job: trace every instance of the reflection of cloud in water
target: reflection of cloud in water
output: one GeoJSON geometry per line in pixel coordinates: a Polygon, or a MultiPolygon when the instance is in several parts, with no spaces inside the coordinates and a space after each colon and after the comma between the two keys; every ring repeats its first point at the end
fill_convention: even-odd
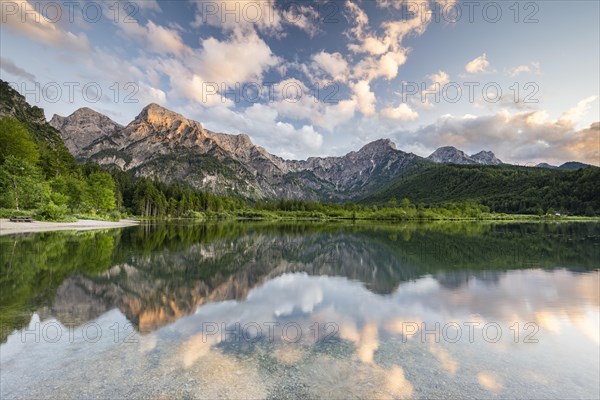
{"type": "Polygon", "coordinates": [[[472,280],[469,286],[458,290],[449,290],[441,287],[430,277],[423,278],[414,283],[404,283],[391,296],[381,296],[368,291],[362,284],[339,277],[314,277],[303,273],[287,274],[271,280],[250,292],[246,301],[240,302],[231,301],[209,304],[199,308],[195,316],[185,318],[176,323],[177,328],[198,332],[201,325],[196,321],[232,324],[238,322],[242,324],[250,322],[294,321],[302,325],[303,340],[309,340],[310,325],[316,321],[336,323],[339,328],[339,336],[356,344],[361,348],[361,356],[369,363],[369,353],[375,352],[377,338],[383,331],[394,334],[400,334],[410,325],[420,325],[422,320],[430,328],[437,322],[457,321],[460,326],[463,322],[497,322],[501,324],[511,325],[515,322],[536,322],[547,332],[561,334],[561,321],[566,319],[571,322],[566,328],[575,327],[588,337],[597,342],[598,335],[597,310],[598,292],[592,285],[598,281],[598,272],[578,274],[562,270],[552,271],[509,271],[493,286],[477,284],[477,280],[472,280]]]}
{"type": "Polygon", "coordinates": [[[273,357],[278,361],[284,364],[293,365],[291,364],[296,364],[304,357],[305,353],[302,348],[293,344],[281,343],[273,352],[273,357]]]}
{"type": "Polygon", "coordinates": [[[301,379],[311,383],[309,389],[311,397],[333,399],[362,398],[393,399],[402,398],[410,398],[414,390],[413,386],[405,377],[403,369],[399,366],[394,365],[386,369],[374,364],[365,364],[352,359],[340,359],[324,356],[301,366],[298,371],[298,375],[301,379]]]}
{"type": "Polygon", "coordinates": [[[440,364],[443,369],[450,374],[454,375],[458,370],[458,362],[452,357],[448,351],[443,348],[438,344],[432,341],[429,345],[428,350],[436,359],[440,364]]]}
{"type": "Polygon", "coordinates": [[[477,374],[477,378],[480,385],[487,390],[493,392],[497,393],[501,391],[503,387],[498,377],[494,376],[491,372],[483,371],[477,374]]]}
{"type": "Polygon", "coordinates": [[[184,368],[189,368],[193,365],[200,359],[206,357],[210,353],[213,346],[218,343],[218,339],[214,337],[208,337],[202,334],[198,334],[183,343],[180,347],[180,355],[184,368]]]}
{"type": "Polygon", "coordinates": [[[378,333],[378,329],[376,325],[372,323],[367,323],[363,328],[360,335],[356,352],[358,357],[362,362],[367,363],[373,363],[373,357],[375,352],[379,346],[378,333]]]}
{"type": "MultiPolygon", "coordinates": [[[[469,285],[452,289],[443,288],[430,276],[414,282],[401,284],[396,292],[388,296],[377,295],[367,290],[363,284],[338,277],[315,277],[303,273],[287,274],[271,280],[251,292],[245,302],[231,301],[206,305],[199,308],[194,316],[184,318],[174,325],[178,332],[199,333],[203,322],[235,324],[294,321],[300,325],[304,334],[300,343],[288,344],[276,335],[271,357],[279,363],[301,367],[298,375],[311,384],[309,389],[313,396],[341,398],[344,394],[362,397],[407,397],[413,394],[413,385],[404,375],[404,370],[395,364],[384,369],[380,364],[378,350],[389,335],[414,334],[409,342],[420,341],[420,333],[412,334],[415,325],[450,322],[497,322],[506,326],[518,321],[522,330],[525,322],[536,321],[546,334],[563,335],[574,327],[593,340],[598,338],[597,293],[590,283],[598,280],[598,273],[578,274],[561,270],[551,272],[536,270],[527,272],[511,271],[502,276],[495,285],[481,284],[475,279],[470,280],[469,285]],[[318,357],[308,357],[315,339],[308,333],[315,321],[337,323],[338,339],[354,344],[352,357],[339,359],[320,353],[318,357]]],[[[186,343],[181,353],[184,365],[189,368],[217,355],[226,362],[233,362],[216,345],[222,342],[220,336],[209,337],[208,343],[198,343],[202,335],[196,335],[186,343]]],[[[429,340],[426,349],[441,371],[454,376],[459,373],[459,361],[442,345],[429,340]]],[[[498,393],[504,390],[503,379],[489,371],[472,371],[481,387],[490,392],[498,393]]],[[[512,346],[512,331],[505,331],[505,337],[496,344],[485,343],[487,350],[506,351],[512,346]]],[[[540,379],[529,374],[524,377],[534,381],[540,379]]],[[[471,368],[466,368],[463,372],[468,373],[471,368]]]]}
{"type": "Polygon", "coordinates": [[[218,339],[204,337],[200,335],[195,335],[180,346],[177,356],[183,364],[184,368],[195,376],[194,383],[197,387],[195,397],[208,398],[237,398],[241,399],[252,398],[265,398],[267,391],[264,379],[260,376],[255,363],[248,361],[243,361],[233,355],[223,353],[220,349],[214,347],[218,339]]]}

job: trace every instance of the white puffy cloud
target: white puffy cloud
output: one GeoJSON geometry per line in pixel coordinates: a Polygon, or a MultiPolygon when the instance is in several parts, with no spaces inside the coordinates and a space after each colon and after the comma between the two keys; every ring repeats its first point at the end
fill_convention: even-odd
{"type": "Polygon", "coordinates": [[[539,74],[541,69],[539,63],[537,62],[532,62],[528,65],[521,65],[511,68],[507,71],[507,74],[511,77],[515,77],[521,74],[526,73],[530,73],[539,74]]]}
{"type": "MultiPolygon", "coordinates": [[[[409,18],[387,20],[382,22],[379,28],[383,33],[379,34],[370,27],[368,15],[354,2],[348,1],[345,8],[348,19],[352,25],[345,34],[351,39],[347,47],[357,60],[350,68],[351,73],[349,85],[353,92],[357,108],[367,117],[375,114],[376,96],[371,90],[370,85],[373,80],[380,78],[390,80],[397,77],[401,66],[406,63],[409,49],[403,45],[404,38],[410,34],[419,35],[424,32],[430,20],[428,2],[416,8],[414,14],[409,18]]],[[[386,109],[382,114],[388,117],[412,117],[405,106],[397,109],[386,109]]],[[[378,6],[383,7],[399,8],[399,2],[379,1],[378,6]]]]}
{"type": "Polygon", "coordinates": [[[315,92],[311,90],[299,80],[295,79],[289,79],[279,82],[275,87],[274,94],[274,98],[270,105],[274,109],[283,117],[296,120],[304,120],[309,121],[314,125],[332,132],[342,124],[348,121],[354,116],[358,106],[357,97],[352,95],[352,98],[338,101],[321,101],[314,97],[315,92]],[[286,87],[292,88],[286,95],[286,87]],[[300,97],[295,95],[296,91],[300,93],[300,97]]]}
{"type": "Polygon", "coordinates": [[[355,98],[342,100],[335,104],[327,104],[318,125],[331,132],[333,132],[341,125],[351,120],[355,115],[358,105],[355,98]]]}
{"type": "Polygon", "coordinates": [[[363,115],[367,117],[371,116],[375,114],[375,108],[376,98],[374,92],[372,92],[369,82],[365,80],[355,83],[352,88],[356,101],[359,110],[363,115]]]}
{"type": "Polygon", "coordinates": [[[341,53],[337,52],[333,53],[322,51],[312,55],[313,65],[316,70],[325,72],[326,76],[335,81],[345,82],[347,80],[349,71],[348,64],[341,53]]]}
{"type": "Polygon", "coordinates": [[[560,123],[567,125],[572,126],[576,124],[580,121],[581,117],[585,115],[590,109],[591,104],[597,100],[598,96],[590,96],[578,102],[576,106],[568,110],[562,114],[558,121],[560,123]]]}
{"type": "Polygon", "coordinates": [[[486,53],[485,53],[466,64],[465,69],[468,73],[472,74],[487,73],[492,72],[489,70],[490,66],[490,62],[488,61],[486,53]]]}
{"type": "Polygon", "coordinates": [[[394,120],[409,121],[414,120],[418,118],[418,113],[410,108],[406,103],[401,103],[398,107],[392,108],[386,108],[381,110],[380,114],[385,118],[394,120]]]}
{"type": "Polygon", "coordinates": [[[246,127],[248,134],[259,143],[263,143],[270,148],[278,149],[279,154],[294,158],[299,154],[303,154],[319,150],[323,142],[323,137],[310,125],[304,125],[297,130],[292,124],[280,121],[277,111],[269,106],[256,103],[244,111],[244,116],[247,122],[246,127]]]}
{"type": "Polygon", "coordinates": [[[425,90],[420,93],[418,99],[412,99],[413,103],[422,109],[431,110],[435,108],[434,104],[430,101],[430,97],[442,91],[445,85],[450,82],[450,78],[447,72],[440,70],[438,72],[427,76],[431,83],[425,90]]]}
{"type": "Polygon", "coordinates": [[[226,39],[220,40],[210,37],[201,41],[201,48],[186,52],[179,58],[166,58],[156,57],[139,61],[146,66],[169,78],[171,89],[171,97],[176,98],[186,98],[207,106],[225,105],[232,106],[235,101],[225,97],[224,91],[233,90],[237,92],[237,98],[242,100],[242,89],[246,83],[261,85],[265,72],[277,66],[281,60],[273,54],[270,48],[254,31],[246,32],[236,30],[226,39]]]}
{"type": "Polygon", "coordinates": [[[166,94],[163,90],[151,86],[143,82],[138,82],[138,91],[135,96],[141,104],[151,104],[149,103],[166,104],[167,99],[166,94]]]}
{"type": "Polygon", "coordinates": [[[441,70],[436,73],[427,76],[432,82],[432,84],[436,84],[436,83],[441,86],[445,85],[445,84],[449,83],[449,74],[444,71],[441,70]]]}
{"type": "Polygon", "coordinates": [[[265,71],[277,65],[281,60],[273,54],[269,46],[254,32],[248,33],[237,29],[229,39],[221,41],[211,37],[202,41],[202,49],[198,57],[198,63],[194,66],[202,77],[208,81],[212,82],[233,84],[251,81],[261,81],[265,71]]]}
{"type": "MultiPolygon", "coordinates": [[[[368,15],[356,4],[349,1],[346,5],[349,20],[354,21],[354,26],[347,33],[349,37],[354,41],[347,46],[351,51],[359,54],[364,53],[374,56],[382,56],[389,53],[391,58],[405,61],[407,49],[403,47],[402,43],[405,37],[410,34],[420,35],[424,32],[430,20],[428,3],[425,3],[416,9],[412,18],[396,19],[381,22],[380,26],[383,31],[383,35],[379,36],[370,29],[368,15]]],[[[400,66],[404,62],[399,62],[400,66]]]]}

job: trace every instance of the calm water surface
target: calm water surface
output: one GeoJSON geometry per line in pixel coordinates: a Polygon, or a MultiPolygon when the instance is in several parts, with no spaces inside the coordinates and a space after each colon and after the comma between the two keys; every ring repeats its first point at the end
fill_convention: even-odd
{"type": "Polygon", "coordinates": [[[0,238],[0,303],[1,309],[0,398],[384,398],[600,398],[599,296],[600,224],[420,224],[388,225],[238,223],[219,225],[160,225],[92,232],[54,232],[0,238]]]}

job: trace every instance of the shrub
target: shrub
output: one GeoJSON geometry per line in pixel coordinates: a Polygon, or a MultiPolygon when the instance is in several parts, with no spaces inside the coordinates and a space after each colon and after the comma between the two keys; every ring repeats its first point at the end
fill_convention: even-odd
{"type": "Polygon", "coordinates": [[[67,210],[68,210],[66,205],[57,205],[51,201],[42,206],[35,214],[35,218],[42,221],[68,222],[77,220],[71,216],[67,216],[67,210]]]}

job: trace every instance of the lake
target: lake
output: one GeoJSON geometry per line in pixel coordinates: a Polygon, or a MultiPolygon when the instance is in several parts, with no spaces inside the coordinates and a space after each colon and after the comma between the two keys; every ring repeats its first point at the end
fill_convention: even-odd
{"type": "Polygon", "coordinates": [[[58,232],[0,237],[1,270],[0,291],[1,318],[0,387],[2,398],[349,398],[598,398],[600,394],[599,299],[600,223],[471,223],[383,224],[250,222],[213,224],[172,223],[100,231],[58,232]]]}

